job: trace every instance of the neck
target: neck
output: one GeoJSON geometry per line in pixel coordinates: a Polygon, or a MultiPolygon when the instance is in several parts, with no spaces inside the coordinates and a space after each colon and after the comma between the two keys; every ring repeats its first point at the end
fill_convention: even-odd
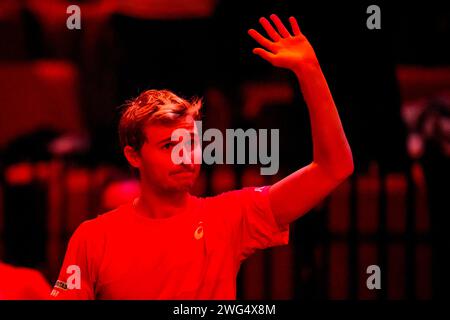
{"type": "Polygon", "coordinates": [[[170,192],[158,191],[141,181],[141,193],[136,203],[136,207],[139,213],[155,219],[172,217],[182,212],[182,209],[186,207],[189,199],[189,193],[186,191],[181,191],[177,192],[171,191],[170,192]]]}

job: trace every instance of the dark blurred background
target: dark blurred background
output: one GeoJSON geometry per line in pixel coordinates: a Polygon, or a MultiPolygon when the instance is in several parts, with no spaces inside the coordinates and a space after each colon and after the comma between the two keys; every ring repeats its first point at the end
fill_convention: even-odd
{"type": "Polygon", "coordinates": [[[119,108],[125,101],[150,88],[167,88],[185,97],[204,96],[204,128],[280,128],[280,174],[274,177],[259,176],[259,169],[252,166],[204,166],[195,193],[208,196],[244,186],[269,184],[306,164],[313,158],[308,113],[294,76],[287,71],[274,68],[250,52],[256,45],[246,32],[250,27],[260,29],[258,18],[275,12],[285,21],[290,14],[296,16],[302,30],[314,47],[333,95],[352,149],[356,168],[355,174],[309,214],[292,225],[290,245],[259,252],[245,262],[238,277],[238,299],[428,299],[448,295],[449,246],[448,161],[450,154],[450,14],[443,3],[414,4],[410,2],[358,1],[350,4],[330,1],[274,0],[235,1],[215,0],[128,1],[0,0],[0,240],[0,260],[16,266],[24,266],[40,270],[51,284],[55,281],[71,234],[82,221],[96,216],[136,195],[137,186],[119,149],[117,131],[119,108]],[[368,290],[366,268],[373,264],[380,266],[382,274],[382,290],[368,290]],[[81,7],[81,30],[68,30],[66,8],[73,3],[81,7]],[[374,3],[381,8],[381,30],[368,30],[366,8],[374,3]]]}

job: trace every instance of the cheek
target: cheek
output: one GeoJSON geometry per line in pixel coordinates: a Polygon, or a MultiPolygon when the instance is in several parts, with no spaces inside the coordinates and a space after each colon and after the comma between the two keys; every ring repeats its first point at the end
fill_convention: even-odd
{"type": "Polygon", "coordinates": [[[171,169],[174,165],[171,159],[171,155],[170,151],[162,150],[147,150],[147,152],[143,153],[142,158],[143,166],[145,166],[148,171],[153,171],[156,173],[166,171],[171,169]]]}

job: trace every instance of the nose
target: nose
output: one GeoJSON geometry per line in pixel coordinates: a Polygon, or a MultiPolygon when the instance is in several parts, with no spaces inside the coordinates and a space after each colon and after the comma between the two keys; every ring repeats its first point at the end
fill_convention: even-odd
{"type": "Polygon", "coordinates": [[[190,147],[186,145],[183,145],[182,154],[182,164],[186,166],[192,164],[193,164],[193,159],[192,152],[190,147]]]}
{"type": "Polygon", "coordinates": [[[201,163],[201,157],[202,155],[201,148],[195,145],[194,145],[187,144],[183,146],[182,153],[182,165],[186,167],[186,168],[193,169],[195,165],[201,163]]]}
{"type": "Polygon", "coordinates": [[[189,168],[194,166],[195,162],[195,150],[191,150],[193,149],[189,146],[184,145],[182,152],[182,165],[189,168]]]}
{"type": "Polygon", "coordinates": [[[190,171],[194,171],[195,167],[194,163],[183,163],[181,164],[185,170],[190,171]]]}

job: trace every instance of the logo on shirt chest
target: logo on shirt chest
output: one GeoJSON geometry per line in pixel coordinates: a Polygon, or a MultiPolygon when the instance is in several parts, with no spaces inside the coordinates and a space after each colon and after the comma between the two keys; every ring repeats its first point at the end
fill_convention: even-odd
{"type": "Polygon", "coordinates": [[[197,240],[199,240],[203,238],[204,233],[204,229],[203,222],[201,221],[199,221],[198,225],[194,232],[194,238],[197,240]]]}

